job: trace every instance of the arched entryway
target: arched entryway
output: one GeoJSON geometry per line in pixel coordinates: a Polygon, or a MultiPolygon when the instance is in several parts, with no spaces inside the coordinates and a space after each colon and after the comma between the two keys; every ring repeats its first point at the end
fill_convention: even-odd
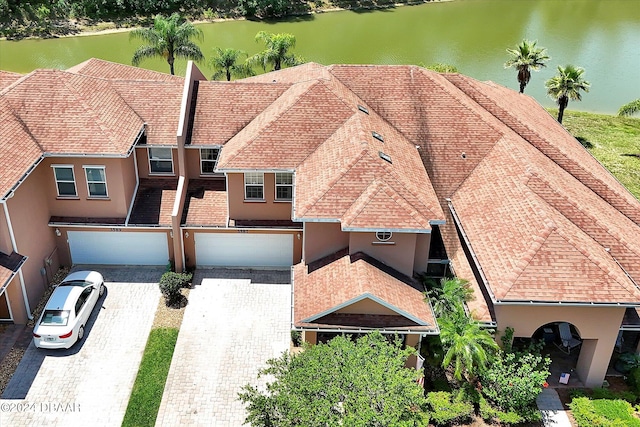
{"type": "Polygon", "coordinates": [[[579,331],[576,326],[568,322],[557,321],[544,324],[537,329],[532,335],[531,339],[543,344],[542,353],[548,355],[552,362],[550,368],[550,375],[547,381],[550,385],[555,386],[565,385],[571,387],[575,387],[584,386],[576,372],[582,343],[579,331]]]}

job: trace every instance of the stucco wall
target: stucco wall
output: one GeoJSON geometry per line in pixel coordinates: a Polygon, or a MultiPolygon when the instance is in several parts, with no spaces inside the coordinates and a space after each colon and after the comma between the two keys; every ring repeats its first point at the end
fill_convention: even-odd
{"type": "Polygon", "coordinates": [[[609,362],[612,355],[616,339],[625,311],[625,307],[609,307],[587,306],[578,307],[564,305],[560,306],[496,305],[495,310],[497,323],[500,331],[510,326],[514,329],[514,337],[531,337],[536,330],[547,323],[558,322],[567,322],[574,325],[583,341],[577,366],[577,372],[582,382],[589,387],[601,386],[609,362]]]}
{"type": "Polygon", "coordinates": [[[431,238],[431,234],[423,234],[416,234],[416,246],[414,263],[413,270],[416,272],[421,273],[426,271],[429,257],[429,251],[431,238]]]}
{"type": "Polygon", "coordinates": [[[290,202],[275,202],[275,173],[264,173],[264,201],[244,201],[244,173],[229,173],[227,176],[227,185],[229,209],[229,215],[230,219],[239,220],[291,220],[292,207],[290,202]]]}
{"type": "Polygon", "coordinates": [[[106,158],[47,158],[38,167],[38,178],[30,176],[29,179],[39,179],[38,185],[46,190],[45,198],[48,202],[51,216],[88,217],[126,217],[135,185],[135,180],[132,159],[106,158]],[[56,182],[52,165],[73,165],[75,178],[77,197],[71,198],[57,196],[56,182]],[[85,171],[83,166],[104,166],[107,183],[108,198],[89,198],[85,171]]]}
{"type": "MultiPolygon", "coordinates": [[[[28,320],[27,314],[22,293],[21,287],[18,275],[16,275],[5,290],[5,294],[8,298],[10,302],[13,316],[13,322],[17,324],[26,324],[28,320]]],[[[34,306],[31,306],[32,311],[34,306]]]]}
{"type": "Polygon", "coordinates": [[[0,252],[7,254],[12,254],[12,245],[9,231],[5,215],[4,209],[0,203],[0,252]]]}
{"type": "Polygon", "coordinates": [[[350,232],[349,253],[363,252],[384,263],[404,274],[410,277],[413,275],[413,270],[416,247],[416,235],[411,233],[394,233],[391,239],[386,244],[380,244],[374,232],[350,232]]]}
{"type": "Polygon", "coordinates": [[[349,247],[349,232],[342,232],[340,223],[314,223],[308,222],[304,224],[304,246],[303,257],[306,263],[310,263],[345,248],[349,247]]]}
{"type": "MultiPolygon", "coordinates": [[[[55,249],[54,232],[48,225],[50,215],[48,201],[55,201],[55,182],[52,169],[46,164],[41,164],[34,171],[20,186],[15,192],[14,197],[6,201],[19,253],[28,257],[22,269],[30,307],[35,307],[43,294],[45,288],[48,284],[46,275],[41,275],[41,269],[56,271],[58,267],[56,257],[49,265],[44,262],[55,249]],[[50,198],[52,190],[54,197],[50,198]]],[[[76,182],[80,181],[76,177],[76,182]]]]}

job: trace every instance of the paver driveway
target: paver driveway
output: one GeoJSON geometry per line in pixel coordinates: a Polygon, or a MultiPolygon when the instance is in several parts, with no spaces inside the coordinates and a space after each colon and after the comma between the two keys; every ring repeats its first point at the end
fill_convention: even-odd
{"type": "Polygon", "coordinates": [[[160,295],[157,284],[161,273],[153,269],[106,269],[97,268],[105,277],[107,292],[98,302],[85,329],[85,339],[68,350],[59,351],[38,349],[30,345],[0,401],[0,426],[120,426],[154,317],[160,295]],[[127,279],[137,282],[110,282],[127,279]],[[150,283],[141,283],[149,278],[150,283]]]}
{"type": "Polygon", "coordinates": [[[243,424],[245,416],[244,406],[237,400],[237,394],[245,383],[256,383],[257,370],[265,365],[267,359],[276,357],[289,348],[290,334],[291,289],[289,272],[259,272],[254,274],[251,280],[224,278],[240,274],[227,270],[198,270],[194,279],[195,288],[190,291],[189,302],[185,312],[157,420],[155,426],[212,426],[237,427],[243,424]]]}

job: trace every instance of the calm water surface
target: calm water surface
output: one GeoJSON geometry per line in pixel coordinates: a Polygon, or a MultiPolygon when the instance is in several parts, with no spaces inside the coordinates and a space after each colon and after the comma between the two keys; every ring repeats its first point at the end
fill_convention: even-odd
{"type": "MultiPolygon", "coordinates": [[[[505,70],[503,64],[507,58],[505,48],[514,46],[524,38],[538,40],[538,44],[547,48],[552,58],[546,69],[533,74],[526,91],[545,106],[553,106],[553,101],[545,96],[544,81],[554,75],[557,66],[572,63],[586,69],[586,79],[592,83],[592,90],[583,96],[583,102],[570,102],[569,109],[613,113],[623,104],[640,97],[640,0],[458,0],[369,12],[340,12],[326,13],[287,22],[272,23],[237,21],[200,25],[205,37],[201,47],[206,57],[214,46],[239,48],[252,55],[261,48],[253,39],[258,30],[295,33],[298,45],[295,51],[309,60],[325,64],[337,63],[412,64],[441,62],[456,65],[461,72],[481,80],[491,80],[512,88],[518,89],[515,70],[505,70]]],[[[127,32],[106,35],[75,37],[47,40],[0,41],[0,69],[25,73],[37,68],[67,68],[92,57],[129,64],[132,54],[140,42],[129,40],[127,32]]],[[[168,65],[161,60],[147,60],[141,66],[168,73],[168,65]]],[[[185,61],[177,61],[176,73],[184,74],[185,61]]],[[[211,73],[205,63],[201,67],[211,73]]]]}

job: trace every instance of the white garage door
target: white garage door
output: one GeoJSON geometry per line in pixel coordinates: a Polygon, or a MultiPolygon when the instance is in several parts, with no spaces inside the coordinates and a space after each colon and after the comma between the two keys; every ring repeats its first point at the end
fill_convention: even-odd
{"type": "Polygon", "coordinates": [[[247,234],[195,233],[196,264],[200,266],[255,267],[288,267],[292,266],[293,248],[293,236],[289,234],[247,234]]]}
{"type": "Polygon", "coordinates": [[[104,264],[127,265],[166,265],[169,258],[167,238],[166,233],[118,232],[70,231],[67,234],[73,264],[104,264]]]}

